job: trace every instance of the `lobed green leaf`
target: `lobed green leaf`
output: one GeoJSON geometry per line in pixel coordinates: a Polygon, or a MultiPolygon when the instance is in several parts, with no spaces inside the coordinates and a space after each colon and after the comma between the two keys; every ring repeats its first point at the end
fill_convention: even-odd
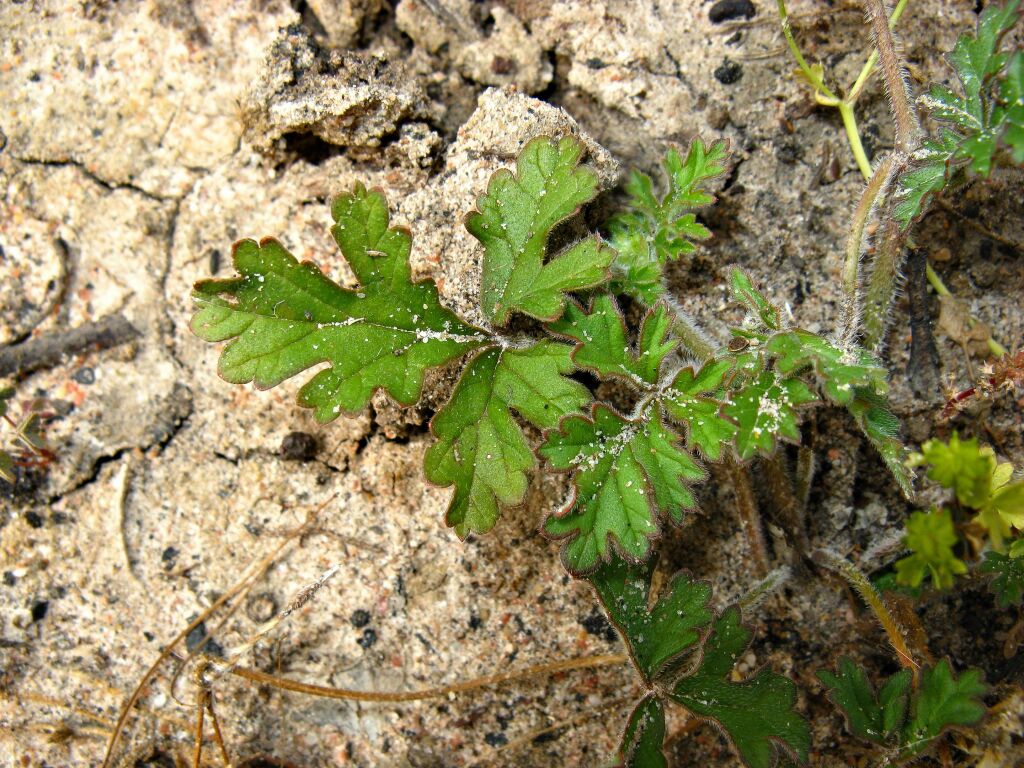
{"type": "Polygon", "coordinates": [[[746,459],[759,452],[766,455],[774,452],[778,439],[787,439],[798,443],[800,438],[796,408],[807,403],[815,402],[818,398],[801,379],[781,376],[769,370],[764,370],[732,396],[732,401],[725,409],[724,414],[734,419],[737,425],[736,447],[740,457],[746,459]]]}
{"type": "Polygon", "coordinates": [[[482,268],[481,306],[487,319],[499,326],[506,325],[512,312],[520,312],[544,321],[556,320],[565,309],[565,292],[597,286],[606,281],[615,252],[594,236],[579,242],[552,258],[546,260],[547,242],[553,228],[595,197],[598,191],[597,177],[593,170],[578,164],[584,147],[577,139],[567,136],[557,140],[543,136],[531,140],[518,155],[515,173],[503,168],[492,176],[486,193],[478,198],[477,209],[466,217],[466,228],[486,247],[482,268]]]}
{"type": "Polygon", "coordinates": [[[700,665],[690,674],[677,681],[669,696],[697,716],[707,718],[721,727],[746,764],[754,768],[772,768],[779,756],[779,747],[802,761],[806,761],[811,741],[809,725],[795,710],[796,687],[792,681],[764,668],[748,679],[735,683],[731,678],[736,662],[746,651],[751,639],[751,632],[741,624],[738,607],[728,608],[715,622],[710,635],[704,643],[700,665]]]}
{"type": "Polygon", "coordinates": [[[606,377],[611,376],[621,377],[640,389],[649,388],[657,384],[662,363],[678,346],[679,342],[669,336],[672,318],[666,307],[660,303],[645,315],[641,325],[637,349],[631,349],[624,319],[613,297],[608,294],[600,294],[593,298],[588,312],[572,301],[562,318],[548,326],[551,331],[576,340],[578,344],[573,352],[573,360],[579,366],[606,377]]]}
{"type": "Polygon", "coordinates": [[[328,279],[314,263],[299,263],[279,242],[244,240],[234,245],[233,262],[241,276],[224,280],[207,280],[197,283],[192,294],[197,307],[190,328],[206,342],[230,341],[221,353],[218,370],[231,383],[252,383],[264,390],[322,363],[330,363],[299,390],[298,403],[314,409],[318,421],[329,422],[342,412],[354,413],[366,406],[375,390],[382,389],[399,404],[410,405],[420,399],[425,369],[445,364],[490,341],[485,334],[466,324],[441,305],[433,282],[411,282],[408,260],[411,238],[406,230],[391,227],[384,194],[356,185],[354,191],[339,197],[333,207],[336,224],[332,230],[343,254],[362,284],[356,290],[345,289],[328,279]]]}
{"type": "Polygon", "coordinates": [[[855,735],[884,746],[889,745],[906,719],[910,692],[911,672],[907,669],[901,670],[888,679],[877,694],[866,673],[847,656],[839,660],[836,673],[819,670],[818,677],[829,690],[834,703],[844,714],[851,732],[855,735]]]}
{"type": "Polygon", "coordinates": [[[557,432],[550,432],[539,453],[556,469],[573,471],[573,496],[563,509],[548,518],[544,525],[544,533],[556,539],[567,538],[561,554],[566,567],[573,573],[586,573],[611,556],[613,549],[632,560],[642,560],[649,554],[651,540],[659,533],[659,521],[665,518],[680,523],[684,510],[695,508],[695,500],[685,482],[703,479],[705,473],[679,444],[679,436],[665,425],[659,410],[651,406],[635,419],[623,417],[604,404],[595,404],[591,419],[573,415],[565,419],[557,432]]]}
{"type": "Polygon", "coordinates": [[[513,415],[513,410],[539,429],[553,429],[562,417],[580,410],[590,399],[589,390],[567,376],[575,369],[570,359],[571,347],[550,341],[541,341],[524,349],[491,348],[480,353],[467,365],[450,400],[432,419],[431,428],[438,441],[428,449],[424,462],[427,479],[440,486],[456,486],[447,514],[447,522],[464,539],[470,532],[485,533],[494,527],[502,507],[522,504],[528,485],[528,473],[535,465],[534,455],[513,415]]]}

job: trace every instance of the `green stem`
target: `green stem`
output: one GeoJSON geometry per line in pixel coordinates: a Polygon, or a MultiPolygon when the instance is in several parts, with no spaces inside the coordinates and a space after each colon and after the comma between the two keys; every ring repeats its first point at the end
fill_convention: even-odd
{"type": "Polygon", "coordinates": [[[872,170],[870,162],[863,147],[852,103],[842,101],[837,106],[843,122],[848,141],[858,167],[860,171],[866,180],[871,178],[872,170]]]}

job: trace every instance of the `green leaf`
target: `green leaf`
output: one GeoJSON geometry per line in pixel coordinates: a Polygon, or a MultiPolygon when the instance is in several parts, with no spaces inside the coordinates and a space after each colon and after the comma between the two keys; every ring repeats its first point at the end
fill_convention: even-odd
{"type": "Polygon", "coordinates": [[[710,719],[722,728],[746,764],[754,768],[769,768],[777,761],[779,745],[801,761],[806,761],[811,739],[808,724],[795,712],[796,686],[788,679],[763,668],[751,678],[740,682],[733,682],[731,677],[736,661],[745,653],[752,635],[740,622],[740,611],[734,607],[728,609],[716,620],[704,646],[700,665],[693,673],[676,682],[669,696],[696,715],[710,719]]]}
{"type": "Polygon", "coordinates": [[[594,586],[611,620],[627,644],[631,657],[646,682],[650,683],[683,654],[697,646],[703,634],[702,629],[710,624],[714,616],[709,606],[711,588],[707,582],[692,579],[688,574],[681,572],[673,576],[666,591],[651,608],[651,587],[654,561],[631,563],[619,557],[613,557],[607,562],[603,562],[587,577],[594,586]]]}
{"type": "Polygon", "coordinates": [[[671,417],[684,425],[687,447],[699,450],[702,455],[714,462],[722,456],[722,447],[731,442],[737,431],[736,425],[721,415],[725,393],[724,388],[726,375],[733,369],[733,361],[726,359],[712,359],[705,363],[697,373],[690,367],[680,370],[671,386],[663,395],[662,402],[666,411],[671,417]]]}
{"type": "Polygon", "coordinates": [[[498,519],[501,507],[518,505],[523,502],[528,484],[528,473],[535,465],[534,455],[511,411],[515,410],[530,423],[541,429],[554,428],[563,416],[580,410],[591,398],[586,388],[565,375],[573,371],[569,346],[548,341],[542,341],[524,349],[488,349],[478,354],[467,366],[450,400],[432,419],[431,428],[438,440],[425,455],[425,473],[431,482],[441,486],[455,485],[456,489],[447,512],[447,521],[463,539],[471,532],[488,532],[498,519]]]}
{"type": "Polygon", "coordinates": [[[725,408],[725,414],[737,422],[736,446],[741,458],[746,460],[758,452],[769,454],[774,451],[778,439],[787,439],[798,443],[800,438],[796,407],[816,401],[817,397],[801,379],[782,377],[771,371],[765,370],[732,396],[732,402],[725,408]]]}
{"type": "Polygon", "coordinates": [[[1000,50],[1002,37],[1016,24],[1018,0],[1010,0],[1001,7],[994,4],[988,5],[979,18],[976,36],[964,34],[958,40],[948,58],[960,81],[966,98],[967,111],[978,118],[984,113],[983,91],[988,82],[1002,70],[1007,61],[1007,54],[1000,50]]]}
{"type": "Polygon", "coordinates": [[[927,513],[918,511],[911,514],[903,544],[913,553],[896,562],[897,582],[913,587],[920,586],[925,575],[930,575],[935,586],[940,589],[952,588],[955,575],[967,573],[966,564],[954,555],[953,548],[959,540],[955,530],[950,512],[944,509],[937,509],[927,513]]]}
{"type": "Polygon", "coordinates": [[[1011,55],[1001,49],[1002,39],[1018,20],[1017,11],[1019,0],[1013,0],[1002,6],[990,4],[980,16],[976,35],[964,34],[958,40],[948,59],[960,82],[963,96],[943,86],[935,86],[920,101],[935,119],[945,122],[949,127],[942,127],[935,139],[925,141],[921,149],[914,153],[909,166],[899,179],[894,216],[905,229],[926,209],[932,196],[941,192],[956,178],[963,178],[957,171],[965,166],[985,178],[990,174],[1001,145],[1009,145],[1013,161],[1019,164],[1024,162],[1024,57],[1019,51],[1011,55]]]}
{"type": "Polygon", "coordinates": [[[741,270],[734,268],[731,273],[731,289],[733,300],[745,306],[755,320],[759,321],[761,326],[770,331],[779,331],[782,326],[781,313],[778,307],[773,304],[759,291],[755,287],[749,277],[741,270]]]}
{"type": "Polygon", "coordinates": [[[865,672],[849,658],[844,657],[838,662],[836,674],[826,671],[818,671],[818,677],[829,690],[835,704],[844,714],[851,732],[855,735],[885,746],[906,719],[911,676],[910,670],[901,670],[888,680],[877,695],[865,672]]]}
{"type": "MultiPolygon", "coordinates": [[[[651,605],[652,562],[632,564],[615,557],[610,562],[601,564],[590,577],[611,619],[627,643],[630,654],[648,687],[663,692],[697,716],[711,720],[723,729],[746,764],[758,768],[768,768],[776,761],[776,743],[800,759],[806,761],[810,740],[808,725],[792,710],[797,696],[793,682],[763,669],[748,681],[732,682],[735,661],[746,652],[751,634],[740,622],[739,610],[731,607],[717,620],[709,607],[711,594],[709,585],[680,572],[671,579],[665,594],[651,605]]],[[[631,719],[624,745],[637,742],[637,715],[631,719]]],[[[654,759],[657,743],[653,735],[644,741],[647,755],[654,759]]],[[[658,714],[645,699],[637,709],[657,719],[658,714]]],[[[629,762],[625,765],[647,766],[660,763],[629,762]]]]}
{"type": "Polygon", "coordinates": [[[900,758],[921,754],[947,726],[971,726],[977,724],[985,714],[987,708],[977,699],[988,691],[988,687],[981,681],[981,673],[975,669],[967,669],[956,680],[947,661],[942,660],[934,667],[923,670],[912,706],[912,717],[904,727],[901,737],[900,758]]]}
{"type": "Polygon", "coordinates": [[[997,106],[996,120],[1004,125],[1003,141],[1010,147],[1014,162],[1018,164],[1024,164],[1024,52],[1018,51],[1012,55],[1006,70],[1006,76],[1000,83],[999,95],[1001,103],[997,106]]]}
{"type": "Polygon", "coordinates": [[[647,313],[641,325],[637,349],[631,348],[624,319],[613,297],[608,294],[600,294],[592,300],[589,311],[585,312],[579,305],[571,302],[562,318],[549,325],[550,331],[579,341],[573,353],[573,359],[576,364],[605,377],[614,376],[623,378],[641,389],[647,389],[658,383],[660,369],[664,360],[678,345],[678,340],[668,338],[673,318],[664,305],[658,305],[647,313]]]}
{"type": "Polygon", "coordinates": [[[584,146],[575,138],[567,136],[559,140],[541,136],[529,142],[519,154],[515,173],[503,168],[492,176],[486,193],[478,198],[477,209],[466,217],[466,227],[485,247],[482,272],[481,306],[486,317],[497,326],[505,326],[511,313],[517,311],[545,321],[556,320],[565,307],[565,292],[597,286],[609,278],[608,268],[616,254],[595,236],[579,242],[545,262],[547,242],[552,229],[596,196],[598,189],[597,175],[591,169],[578,165],[584,146]]]}
{"type": "MultiPolygon", "coordinates": [[[[1000,470],[1004,468],[1012,471],[1012,465],[1005,463],[998,466],[993,475],[993,489],[990,497],[982,507],[980,511],[981,515],[990,515],[995,512],[1004,524],[1011,525],[1018,529],[1024,529],[1024,481],[1008,482],[999,483],[1000,470]]],[[[1003,528],[1003,534],[1008,535],[1008,531],[1003,528]]],[[[1010,473],[1006,471],[1007,479],[1010,473]]]]}
{"type": "Polygon", "coordinates": [[[654,694],[649,694],[638,703],[631,714],[623,737],[619,755],[619,765],[623,768],[667,768],[667,763],[662,748],[666,733],[664,710],[661,702],[654,694]]]}
{"type": "Polygon", "coordinates": [[[1015,558],[996,552],[988,552],[985,559],[980,568],[981,572],[995,574],[989,585],[990,591],[996,596],[999,607],[1004,609],[1021,603],[1024,596],[1024,557],[1015,558]]]}
{"type": "Polygon", "coordinates": [[[921,453],[912,455],[910,461],[911,466],[929,465],[927,476],[944,487],[955,491],[958,500],[964,505],[974,509],[981,509],[991,497],[993,475],[998,464],[990,448],[981,448],[975,438],[962,442],[955,431],[947,443],[937,440],[929,440],[922,445],[921,453]]]}
{"type": "Polygon", "coordinates": [[[489,341],[487,337],[442,306],[433,282],[411,282],[409,267],[410,236],[406,230],[388,227],[388,212],[384,194],[356,185],[354,192],[340,196],[334,204],[334,236],[362,286],[354,291],[339,287],[310,262],[300,264],[279,242],[244,240],[235,245],[233,259],[241,277],[198,282],[192,295],[198,308],[191,322],[192,331],[208,342],[231,340],[220,355],[219,373],[232,384],[252,382],[260,389],[268,389],[299,373],[326,361],[331,366],[318,372],[299,392],[298,404],[315,409],[316,418],[323,423],[365,407],[375,390],[382,389],[399,404],[410,405],[420,398],[425,369],[446,363],[489,341]]]}
{"type": "Polygon", "coordinates": [[[775,365],[777,370],[787,375],[796,373],[806,368],[811,368],[817,373],[826,396],[835,403],[849,405],[856,395],[857,389],[866,388],[879,395],[887,393],[887,371],[875,357],[860,349],[842,350],[815,334],[799,329],[791,331],[774,335],[767,344],[767,351],[776,356],[775,365]]]}
{"type": "Polygon", "coordinates": [[[613,548],[629,559],[642,560],[648,555],[651,541],[659,533],[659,521],[664,518],[677,522],[681,521],[683,510],[694,508],[695,500],[684,482],[703,479],[705,473],[679,445],[679,436],[665,425],[659,412],[652,406],[635,419],[623,417],[604,404],[596,404],[590,419],[573,415],[565,419],[557,432],[549,433],[539,452],[556,469],[573,470],[573,494],[568,505],[545,521],[544,530],[551,537],[568,539],[561,554],[566,567],[573,573],[590,572],[600,561],[609,559],[613,548]]]}
{"type": "Polygon", "coordinates": [[[924,141],[920,149],[913,153],[909,170],[901,175],[893,215],[905,230],[929,207],[932,198],[943,190],[952,177],[955,168],[953,164],[961,141],[960,137],[947,129],[940,129],[937,140],[929,139],[924,141]]]}
{"type": "Polygon", "coordinates": [[[900,438],[900,422],[888,409],[885,400],[870,390],[858,389],[854,400],[848,405],[848,409],[855,419],[862,431],[875,448],[898,484],[905,497],[912,499],[914,495],[913,486],[913,476],[907,465],[907,451],[900,438]]]}
{"type": "Polygon", "coordinates": [[[665,291],[661,265],[696,250],[694,242],[710,238],[711,232],[697,221],[691,209],[711,204],[715,199],[702,188],[705,182],[723,173],[728,142],[720,141],[707,145],[695,138],[684,157],[674,148],[668,150],[663,165],[667,188],[660,200],[650,177],[639,171],[632,172],[625,188],[629,198],[626,212],[613,217],[609,223],[610,242],[618,253],[612,267],[616,275],[612,288],[614,292],[627,294],[649,306],[663,296],[665,291]]]}

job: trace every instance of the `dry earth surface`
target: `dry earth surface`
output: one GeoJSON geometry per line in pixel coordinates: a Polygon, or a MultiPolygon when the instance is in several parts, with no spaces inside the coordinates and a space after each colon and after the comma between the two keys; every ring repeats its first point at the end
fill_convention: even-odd
{"type": "MultiPolygon", "coordinates": [[[[55,415],[47,430],[58,459],[47,469],[22,471],[14,488],[0,481],[0,764],[15,766],[99,765],[120,706],[167,643],[268,555],[278,553],[233,610],[214,613],[175,651],[227,652],[335,562],[340,570],[322,591],[246,659],[249,666],[319,684],[378,691],[412,690],[555,660],[622,650],[586,584],[569,579],[537,525],[564,491],[557,480],[537,480],[525,507],[507,514],[492,534],[462,543],[442,521],[449,491],[428,486],[420,472],[429,418],[452,389],[453,370],[431,374],[424,403],[404,411],[378,397],[369,413],[322,426],[294,404],[295,381],[268,393],[229,385],[216,377],[217,350],[189,333],[190,285],[202,276],[232,274],[230,245],[239,238],[273,235],[345,284],[354,281],[328,236],[330,197],[360,181],[385,189],[397,221],[413,229],[413,273],[436,278],[446,304],[475,321],[479,250],[460,223],[487,181],[532,135],[571,132],[583,136],[603,181],[610,189],[630,165],[653,171],[666,146],[698,136],[729,138],[734,153],[715,207],[702,214],[716,238],[671,274],[676,297],[721,342],[741,312],[726,302],[726,269],[740,264],[808,329],[828,332],[835,321],[842,242],[861,183],[835,113],[817,107],[792,74],[770,0],[753,0],[754,15],[723,19],[701,0],[584,1],[342,0],[30,1],[0,4],[0,345],[15,345],[119,314],[139,333],[121,345],[83,348],[40,370],[8,372],[21,400],[44,396],[55,415]]],[[[247,766],[602,765],[614,748],[635,682],[622,666],[580,671],[416,703],[348,703],[305,697],[226,677],[215,684],[217,708],[235,762],[247,766]]],[[[851,765],[862,757],[813,675],[842,652],[853,653],[879,673],[893,668],[882,636],[841,584],[797,562],[787,588],[747,615],[757,635],[743,668],[768,664],[798,681],[801,710],[814,722],[814,765],[851,765]]],[[[976,187],[927,219],[917,241],[953,290],[1007,347],[1019,345],[1024,331],[1021,177],[1008,174],[976,187]]],[[[998,612],[982,583],[968,582],[951,594],[928,594],[916,608],[933,654],[987,670],[994,712],[979,730],[955,737],[951,761],[990,768],[1023,764],[1021,662],[1013,612],[998,612]]],[[[810,537],[856,559],[897,536],[910,508],[844,414],[821,409],[808,416],[804,434],[822,460],[811,498],[810,537]]],[[[667,535],[662,571],[685,567],[714,582],[717,606],[736,600],[756,583],[727,480],[717,475],[702,488],[702,513],[667,535]]],[[[174,687],[172,658],[144,689],[115,755],[119,766],[189,765],[194,694],[188,664],[174,687]]],[[[910,374],[908,306],[899,303],[888,349],[897,409],[911,445],[951,430],[937,419],[943,378],[968,379],[967,358],[946,324],[935,329],[938,360],[910,374]]],[[[802,42],[845,83],[857,72],[868,48],[862,13],[854,2],[804,0],[792,8],[802,42]]],[[[911,0],[904,42],[916,84],[949,77],[938,55],[976,21],[975,0],[911,0]]],[[[1020,403],[1006,398],[951,425],[995,444],[1003,457],[1024,464],[1020,403]]],[[[674,717],[670,753],[675,765],[732,765],[735,760],[715,730],[674,717]]],[[[884,153],[892,135],[880,86],[873,80],[858,109],[869,152],[884,153]]],[[[768,514],[766,521],[776,561],[794,562],[790,534],[768,514]]]]}

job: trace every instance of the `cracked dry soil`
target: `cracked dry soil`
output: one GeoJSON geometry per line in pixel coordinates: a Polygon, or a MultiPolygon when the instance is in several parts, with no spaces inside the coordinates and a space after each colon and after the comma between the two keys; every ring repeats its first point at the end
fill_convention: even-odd
{"type": "MultiPolygon", "coordinates": [[[[274,236],[345,284],[354,281],[328,234],[330,198],[359,180],[385,189],[397,221],[413,229],[413,274],[437,279],[445,303],[475,321],[479,253],[460,222],[489,178],[533,135],[571,131],[583,137],[603,183],[610,187],[630,165],[653,171],[665,147],[697,136],[729,138],[734,156],[715,205],[701,216],[716,238],[671,273],[675,295],[718,341],[740,312],[725,301],[726,269],[738,263],[810,330],[828,332],[835,320],[842,241],[861,183],[835,115],[816,107],[792,74],[770,2],[370,0],[151,0],[127,2],[33,0],[0,6],[0,357],[17,361],[2,373],[23,399],[45,397],[54,415],[47,430],[58,457],[47,469],[22,471],[14,488],[0,482],[0,764],[15,766],[99,766],[121,704],[169,641],[268,555],[284,546],[236,606],[197,625],[177,650],[223,651],[240,643],[335,561],[336,577],[249,658],[250,666],[301,680],[364,690],[411,690],[559,659],[622,650],[586,585],[569,579],[557,561],[557,545],[536,535],[540,519],[565,490],[557,479],[537,478],[526,506],[508,513],[491,535],[461,543],[442,523],[448,492],[428,486],[420,470],[430,417],[450,391],[454,371],[433,372],[421,405],[401,410],[378,396],[368,414],[322,426],[293,404],[296,381],[265,393],[228,385],[215,376],[218,348],[200,343],[188,330],[192,281],[231,274],[230,243],[242,237],[274,236]],[[63,354],[25,365],[26,343],[64,344],[63,354]],[[105,341],[90,335],[101,322],[126,322],[133,331],[105,341]]],[[[368,704],[313,699],[227,678],[216,685],[217,710],[237,766],[601,765],[620,734],[634,680],[628,669],[608,666],[416,703],[368,704]]],[[[785,589],[747,616],[757,636],[743,667],[768,664],[798,681],[801,711],[813,721],[815,766],[856,765],[863,754],[827,702],[813,672],[849,652],[880,674],[893,666],[878,630],[840,585],[802,566],[785,589]]],[[[921,227],[917,242],[955,292],[1006,346],[1020,345],[1024,324],[1020,175],[1005,174],[938,209],[921,227]]],[[[969,582],[951,594],[929,596],[915,608],[934,654],[987,670],[993,712],[979,729],[953,738],[952,764],[993,767],[1022,764],[1020,666],[1012,613],[996,611],[982,584],[969,582]]],[[[909,509],[846,417],[826,409],[809,414],[803,431],[821,459],[808,522],[810,539],[855,557],[899,531],[909,509]]],[[[936,357],[910,371],[910,319],[926,333],[938,307],[912,283],[897,310],[888,348],[896,407],[911,445],[949,431],[937,419],[944,377],[967,381],[968,365],[958,341],[935,330],[936,357]]],[[[667,534],[661,571],[688,568],[713,582],[719,607],[751,588],[747,548],[725,479],[716,475],[701,490],[701,513],[667,534]]],[[[190,765],[193,687],[171,658],[144,689],[116,753],[117,766],[190,765]]],[[[859,69],[869,40],[856,2],[804,0],[791,8],[803,45],[845,82],[859,69]]],[[[938,55],[977,20],[975,0],[914,0],[903,40],[916,85],[949,77],[938,55]]],[[[964,434],[981,434],[1017,465],[1024,463],[1020,404],[1007,398],[954,424],[964,434]]],[[[676,717],[670,724],[673,765],[733,765],[734,759],[715,730],[676,717]]],[[[868,152],[884,153],[892,134],[880,85],[872,80],[858,108],[868,152]]],[[[776,561],[792,562],[791,536],[766,508],[767,530],[776,561]]]]}

